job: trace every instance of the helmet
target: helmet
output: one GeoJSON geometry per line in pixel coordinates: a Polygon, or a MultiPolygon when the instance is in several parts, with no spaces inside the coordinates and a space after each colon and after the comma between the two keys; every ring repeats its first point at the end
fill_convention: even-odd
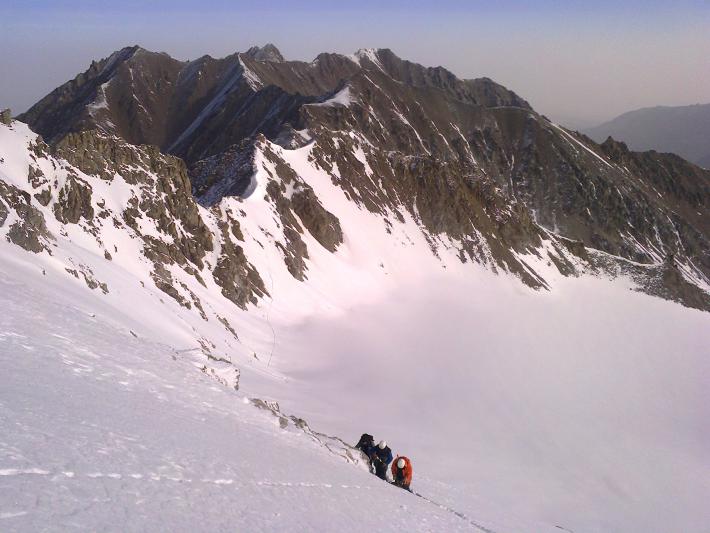
{"type": "Polygon", "coordinates": [[[406,463],[404,459],[402,458],[400,458],[397,462],[397,466],[398,468],[402,469],[404,468],[406,463]]]}
{"type": "Polygon", "coordinates": [[[379,450],[380,449],[384,449],[387,445],[386,441],[382,440],[381,440],[378,445],[379,450]]]}

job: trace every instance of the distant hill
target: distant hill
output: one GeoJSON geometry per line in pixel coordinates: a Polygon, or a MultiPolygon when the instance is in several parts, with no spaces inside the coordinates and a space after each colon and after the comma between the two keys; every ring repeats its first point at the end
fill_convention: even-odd
{"type": "Polygon", "coordinates": [[[698,104],[689,106],[669,107],[661,106],[641,109],[625,113],[606,123],[583,131],[595,141],[602,142],[610,135],[617,140],[622,140],[633,150],[653,150],[675,153],[690,161],[705,167],[710,167],[710,104],[698,104]]]}

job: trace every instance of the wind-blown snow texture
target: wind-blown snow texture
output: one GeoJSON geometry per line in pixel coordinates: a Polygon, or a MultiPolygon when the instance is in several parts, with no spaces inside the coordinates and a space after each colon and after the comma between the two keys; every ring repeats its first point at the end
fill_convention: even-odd
{"type": "MultiPolygon", "coordinates": [[[[0,125],[0,181],[30,192],[27,168],[39,167],[53,196],[45,206],[33,203],[51,235],[37,240],[44,250],[34,254],[11,243],[22,206],[2,205],[8,213],[0,228],[0,355],[3,371],[0,375],[0,529],[14,531],[55,530],[427,530],[552,531],[702,531],[710,521],[710,436],[708,432],[710,315],[636,292],[631,280],[596,277],[563,278],[555,267],[534,255],[518,255],[551,289],[537,293],[509,274],[495,275],[478,264],[463,263],[444,237],[433,245],[407,212],[386,227],[380,218],[353,203],[327,172],[308,161],[313,143],[290,151],[264,141],[255,156],[254,192],[245,200],[227,196],[196,210],[215,236],[228,211],[239,214],[242,253],[263,279],[267,293],[241,309],[226,299],[211,271],[227,244],[218,241],[197,264],[167,264],[178,298],[158,289],[143,243],[170,239],[159,223],[144,212],[130,228],[118,216],[62,223],[54,214],[58,196],[69,177],[92,186],[91,209],[119,215],[151,192],[117,174],[108,180],[88,175],[56,158],[33,152],[34,135],[17,121],[10,129],[0,125]],[[344,240],[332,254],[307,230],[300,235],[308,249],[306,277],[299,282],[284,262],[286,231],[266,191],[277,174],[274,161],[285,161],[339,221],[344,240]],[[414,460],[414,488],[438,505],[388,486],[368,474],[354,452],[337,437],[353,442],[366,430],[414,460]]],[[[303,186],[297,181],[283,186],[285,199],[303,186]]],[[[183,237],[189,231],[178,222],[176,232],[183,237]]]]}
{"type": "Polygon", "coordinates": [[[192,364],[170,346],[134,336],[120,324],[126,318],[106,309],[89,297],[74,298],[52,280],[40,280],[40,291],[33,287],[37,273],[20,282],[22,266],[3,261],[0,277],[0,300],[5,311],[0,322],[1,399],[0,414],[3,430],[0,440],[0,527],[3,531],[72,530],[162,531],[386,529],[399,530],[426,525],[451,531],[470,530],[471,524],[448,511],[379,482],[366,471],[325,448],[321,440],[290,425],[285,426],[269,411],[255,409],[246,397],[196,371],[192,364]]]}

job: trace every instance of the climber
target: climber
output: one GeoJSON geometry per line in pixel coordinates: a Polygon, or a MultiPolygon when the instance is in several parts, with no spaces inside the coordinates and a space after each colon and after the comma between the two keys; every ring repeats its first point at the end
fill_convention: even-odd
{"type": "Polygon", "coordinates": [[[374,466],[375,473],[380,479],[387,480],[387,468],[393,457],[391,450],[385,441],[381,440],[377,446],[373,448],[370,456],[372,465],[374,466]]]}
{"type": "Polygon", "coordinates": [[[394,484],[399,487],[410,491],[411,493],[410,485],[413,473],[411,462],[406,456],[398,456],[392,463],[391,470],[394,484]]]}
{"type": "MultiPolygon", "coordinates": [[[[371,460],[371,456],[372,452],[376,445],[375,444],[374,438],[371,434],[363,433],[355,447],[355,448],[360,450],[367,458],[369,463],[371,460]]],[[[372,465],[370,464],[371,472],[372,470],[372,465]]]]}

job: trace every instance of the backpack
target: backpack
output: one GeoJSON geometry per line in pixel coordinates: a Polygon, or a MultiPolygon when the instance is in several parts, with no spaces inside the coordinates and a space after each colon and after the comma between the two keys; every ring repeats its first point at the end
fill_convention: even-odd
{"type": "Polygon", "coordinates": [[[370,450],[374,444],[374,437],[364,432],[360,438],[360,439],[355,447],[361,450],[367,454],[370,450]]]}

